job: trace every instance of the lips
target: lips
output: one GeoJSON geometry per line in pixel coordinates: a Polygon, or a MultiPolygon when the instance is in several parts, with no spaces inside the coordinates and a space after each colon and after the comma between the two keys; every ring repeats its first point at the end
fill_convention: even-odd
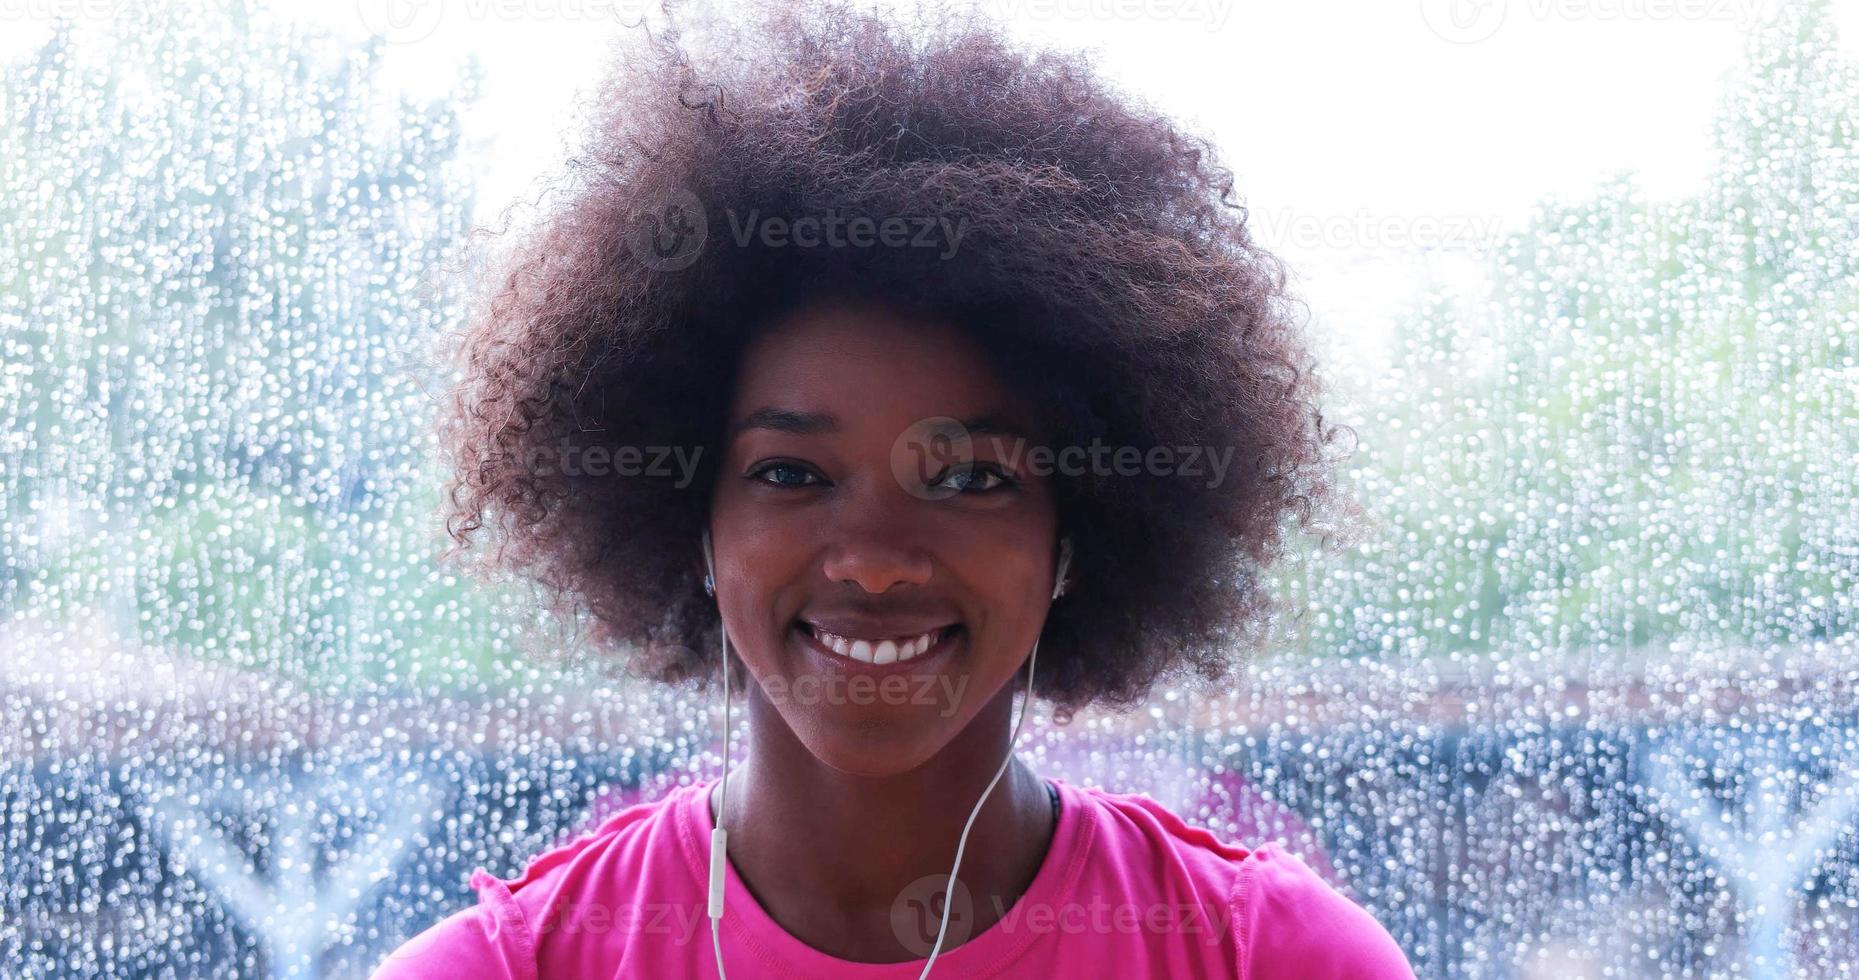
{"type": "Polygon", "coordinates": [[[814,645],[837,657],[865,664],[878,665],[900,664],[912,661],[936,650],[962,628],[958,622],[914,632],[901,633],[883,630],[839,628],[845,632],[837,632],[822,625],[804,619],[797,622],[796,629],[813,641],[814,645]]]}

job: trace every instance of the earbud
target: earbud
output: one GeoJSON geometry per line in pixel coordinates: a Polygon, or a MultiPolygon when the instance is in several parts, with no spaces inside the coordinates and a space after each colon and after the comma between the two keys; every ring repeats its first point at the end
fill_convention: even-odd
{"type": "Polygon", "coordinates": [[[1066,578],[1073,552],[1073,548],[1070,536],[1066,535],[1061,539],[1055,577],[1055,582],[1052,598],[1055,600],[1064,594],[1070,584],[1066,578]]]}
{"type": "Polygon", "coordinates": [[[702,548],[706,571],[704,586],[707,595],[714,597],[716,593],[714,567],[710,534],[707,527],[702,531],[702,548]]]}

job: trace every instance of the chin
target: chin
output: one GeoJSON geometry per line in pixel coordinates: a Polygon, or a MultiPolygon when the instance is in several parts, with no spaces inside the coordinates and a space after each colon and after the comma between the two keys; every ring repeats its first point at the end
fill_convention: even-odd
{"type": "Polygon", "coordinates": [[[908,773],[924,765],[952,740],[959,731],[955,718],[933,718],[930,730],[900,731],[899,719],[891,716],[823,723],[818,718],[804,721],[805,729],[796,727],[802,742],[816,759],[839,772],[857,776],[884,777],[908,773]]]}

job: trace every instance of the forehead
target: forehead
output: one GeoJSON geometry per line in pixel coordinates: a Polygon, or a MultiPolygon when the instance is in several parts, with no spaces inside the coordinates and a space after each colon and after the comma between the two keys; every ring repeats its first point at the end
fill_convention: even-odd
{"type": "Polygon", "coordinates": [[[871,305],[831,304],[805,308],[774,323],[756,335],[745,348],[730,412],[734,420],[769,407],[833,413],[849,428],[862,419],[893,426],[930,416],[984,413],[1018,418],[1024,407],[979,342],[954,324],[915,318],[871,305]]]}

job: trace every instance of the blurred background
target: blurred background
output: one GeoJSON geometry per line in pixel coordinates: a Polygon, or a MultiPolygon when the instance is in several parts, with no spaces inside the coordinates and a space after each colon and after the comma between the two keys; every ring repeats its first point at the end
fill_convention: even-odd
{"type": "MultiPolygon", "coordinates": [[[[1332,397],[1324,418],[1349,427],[1351,510],[1274,572],[1295,610],[1230,691],[1159,690],[1146,711],[1031,720],[1027,755],[1049,774],[1152,796],[1245,845],[1282,839],[1385,923],[1425,978],[1848,977],[1859,971],[1859,3],[1818,0],[1252,0],[983,0],[1020,38],[1093,51],[1111,78],[1222,145],[1259,236],[1290,261],[1332,397]]],[[[0,977],[359,977],[402,940],[473,899],[464,882],[476,866],[504,876],[614,809],[717,769],[711,699],[636,684],[559,638],[521,583],[480,582],[445,564],[431,421],[447,379],[436,358],[497,241],[472,228],[519,229],[561,160],[610,38],[650,12],[641,0],[398,0],[331,4],[172,0],[23,0],[0,9],[0,977]]]]}

